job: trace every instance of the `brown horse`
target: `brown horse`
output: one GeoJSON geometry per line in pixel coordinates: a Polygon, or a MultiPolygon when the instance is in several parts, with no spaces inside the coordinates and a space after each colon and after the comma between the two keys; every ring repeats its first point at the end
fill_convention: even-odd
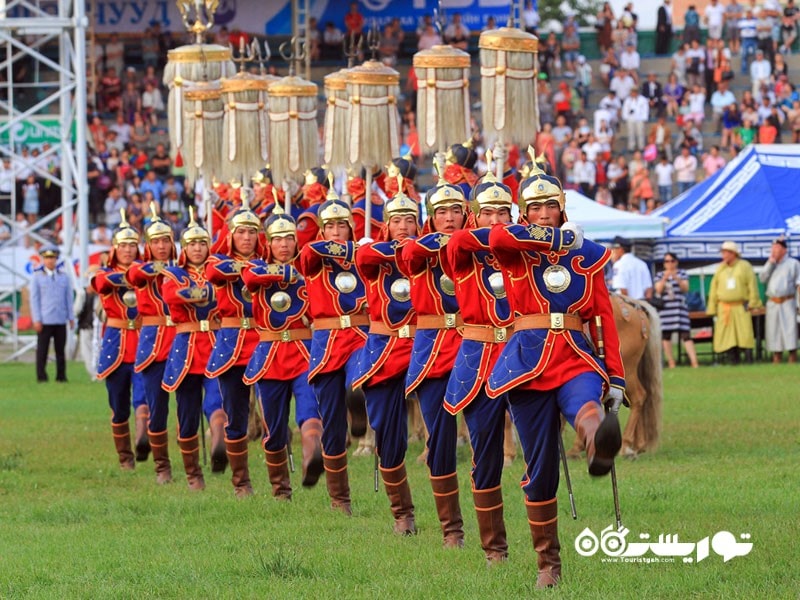
{"type": "MultiPolygon", "coordinates": [[[[626,381],[626,394],[630,403],[630,413],[623,435],[622,455],[633,460],[642,452],[655,449],[659,443],[661,424],[661,410],[663,397],[660,318],[657,311],[649,303],[612,293],[611,299],[615,322],[618,334],[626,381]]],[[[572,458],[577,458],[584,449],[578,438],[567,454],[572,458]]]]}

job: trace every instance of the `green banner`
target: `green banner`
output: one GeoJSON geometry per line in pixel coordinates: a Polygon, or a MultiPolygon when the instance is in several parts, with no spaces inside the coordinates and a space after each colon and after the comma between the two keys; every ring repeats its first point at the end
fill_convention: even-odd
{"type": "MultiPolygon", "coordinates": [[[[33,116],[22,122],[17,122],[10,126],[8,118],[0,117],[0,144],[7,145],[13,144],[16,148],[26,145],[31,148],[40,146],[45,143],[53,145],[61,142],[60,136],[61,124],[58,117],[33,116]]],[[[70,135],[70,141],[74,144],[76,137],[76,125],[73,120],[70,135]]]]}

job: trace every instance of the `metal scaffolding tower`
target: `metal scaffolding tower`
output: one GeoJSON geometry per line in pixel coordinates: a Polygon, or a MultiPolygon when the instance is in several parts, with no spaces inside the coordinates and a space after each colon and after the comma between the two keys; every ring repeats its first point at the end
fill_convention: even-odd
{"type": "MultiPolygon", "coordinates": [[[[25,235],[39,242],[46,241],[42,230],[54,228],[58,220],[62,223],[62,248],[69,267],[74,256],[79,259],[81,273],[85,274],[88,266],[88,248],[87,113],[86,33],[88,24],[84,0],[0,0],[0,159],[8,158],[16,170],[29,161],[37,178],[61,191],[60,207],[31,224],[25,233],[14,227],[17,208],[17,194],[12,190],[10,201],[11,215],[0,215],[12,230],[11,239],[0,243],[0,249],[17,245],[25,235]],[[35,130],[52,145],[33,162],[23,158],[22,148],[26,143],[20,133],[35,130]],[[50,171],[46,165],[54,162],[60,167],[58,172],[50,171]]],[[[0,270],[11,271],[12,285],[0,289],[0,301],[11,299],[17,315],[18,292],[30,279],[0,260],[0,270]]],[[[11,360],[36,344],[19,339],[15,317],[11,331],[0,328],[0,337],[11,338],[14,348],[11,360]]],[[[75,272],[67,267],[70,276],[75,272]]]]}

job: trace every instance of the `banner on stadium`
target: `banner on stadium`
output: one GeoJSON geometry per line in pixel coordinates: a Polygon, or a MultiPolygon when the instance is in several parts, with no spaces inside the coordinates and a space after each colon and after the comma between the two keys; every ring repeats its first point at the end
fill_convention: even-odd
{"type": "MultiPolygon", "coordinates": [[[[13,144],[16,149],[26,145],[30,148],[39,147],[46,142],[52,145],[61,143],[60,133],[61,123],[59,118],[43,116],[31,116],[24,121],[20,121],[9,127],[7,117],[0,117],[0,144],[6,146],[13,144]]],[[[70,138],[74,144],[76,137],[75,122],[73,122],[70,138]]]]}
{"type": "MultiPolygon", "coordinates": [[[[151,24],[160,23],[162,31],[180,32],[185,30],[175,0],[96,0],[94,20],[96,33],[140,33],[151,24]]],[[[291,0],[221,0],[216,15],[216,28],[224,26],[231,30],[238,29],[252,34],[287,35],[291,34],[291,0]]],[[[434,0],[359,0],[359,9],[369,24],[374,18],[380,27],[395,17],[399,18],[404,29],[414,31],[424,15],[432,13],[439,3],[434,0]]],[[[499,25],[505,25],[509,15],[509,0],[443,0],[442,7],[446,14],[460,11],[464,25],[475,31],[482,29],[490,16],[494,16],[499,25]]],[[[329,20],[344,31],[344,16],[349,10],[350,0],[309,0],[310,16],[316,17],[321,30],[329,20]]],[[[6,16],[11,19],[32,16],[22,2],[8,9],[6,16]]],[[[58,1],[54,0],[40,0],[38,6],[47,13],[57,14],[58,1]]],[[[87,0],[87,15],[91,5],[87,0]]]]}

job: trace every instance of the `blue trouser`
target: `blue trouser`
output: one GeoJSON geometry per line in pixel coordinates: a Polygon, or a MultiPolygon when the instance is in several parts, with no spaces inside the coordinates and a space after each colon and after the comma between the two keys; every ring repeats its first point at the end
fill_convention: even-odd
{"type": "Polygon", "coordinates": [[[299,376],[293,379],[285,380],[261,379],[257,384],[265,427],[263,446],[267,451],[276,452],[285,447],[288,442],[288,426],[291,397],[295,396],[295,415],[297,424],[301,426],[307,419],[320,418],[317,401],[307,380],[307,371],[299,376]]]}
{"type": "Polygon", "coordinates": [[[742,75],[748,74],[748,63],[750,58],[754,57],[758,46],[758,38],[750,37],[743,38],[741,40],[741,71],[742,75]]]}
{"type": "Polygon", "coordinates": [[[471,474],[474,490],[480,490],[491,489],[500,486],[504,459],[503,451],[505,416],[507,405],[507,399],[505,394],[493,399],[489,398],[483,388],[463,411],[469,434],[473,452],[473,466],[471,474]]]}
{"type": "Polygon", "coordinates": [[[210,422],[212,414],[216,411],[223,409],[222,398],[219,383],[217,378],[208,378],[204,376],[203,381],[204,395],[203,397],[202,410],[205,415],[207,420],[210,422]]]}
{"type": "Polygon", "coordinates": [[[435,477],[450,475],[456,471],[457,424],[456,417],[447,412],[444,408],[443,401],[449,377],[425,378],[415,390],[419,399],[420,409],[429,435],[427,443],[428,452],[427,463],[431,475],[435,477]]]}
{"type": "Polygon", "coordinates": [[[242,380],[246,366],[233,366],[218,376],[218,380],[224,409],[227,416],[227,422],[225,430],[227,440],[236,441],[246,437],[247,433],[249,413],[250,389],[242,380]]]}
{"type": "Polygon", "coordinates": [[[211,413],[222,407],[218,384],[216,379],[209,379],[201,374],[187,374],[175,392],[179,427],[179,439],[188,439],[197,435],[200,426],[201,414],[201,408],[209,421],[211,413]],[[207,401],[211,396],[211,402],[207,401]]]}
{"type": "Polygon", "coordinates": [[[374,429],[376,446],[381,466],[385,469],[392,469],[404,463],[408,439],[407,412],[405,392],[405,374],[398,376],[375,385],[363,386],[363,391],[365,396],[367,413],[370,426],[374,429]]]}
{"type": "Polygon", "coordinates": [[[160,433],[167,430],[167,422],[169,410],[169,392],[163,389],[161,385],[163,378],[166,365],[166,361],[154,361],[140,372],[144,382],[145,395],[149,409],[150,415],[148,423],[148,431],[151,433],[160,433]]]}
{"type": "Polygon", "coordinates": [[[323,450],[326,455],[333,457],[339,456],[346,451],[347,427],[347,411],[345,399],[347,382],[352,380],[351,374],[356,365],[359,353],[355,351],[342,368],[336,371],[318,374],[310,383],[318,404],[319,410],[323,425],[322,442],[323,450]]]}
{"type": "Polygon", "coordinates": [[[127,423],[130,417],[132,379],[134,374],[133,363],[122,363],[105,378],[109,405],[112,411],[112,423],[118,424],[127,423]]]}
{"type": "Polygon", "coordinates": [[[518,432],[526,465],[526,473],[522,480],[522,487],[529,502],[539,502],[549,500],[556,496],[559,479],[559,457],[558,438],[560,434],[560,422],[559,413],[563,414],[571,426],[575,426],[575,416],[586,403],[595,401],[599,405],[603,392],[603,380],[595,371],[580,374],[556,389],[544,391],[515,389],[509,392],[509,399],[511,415],[518,432]]]}
{"type": "Polygon", "coordinates": [[[145,391],[145,384],[141,373],[134,372],[132,376],[132,403],[135,411],[137,409],[141,406],[147,406],[147,401],[145,391]]]}
{"type": "Polygon", "coordinates": [[[660,202],[664,203],[669,202],[672,198],[672,186],[658,186],[659,192],[659,198],[660,202]]]}

